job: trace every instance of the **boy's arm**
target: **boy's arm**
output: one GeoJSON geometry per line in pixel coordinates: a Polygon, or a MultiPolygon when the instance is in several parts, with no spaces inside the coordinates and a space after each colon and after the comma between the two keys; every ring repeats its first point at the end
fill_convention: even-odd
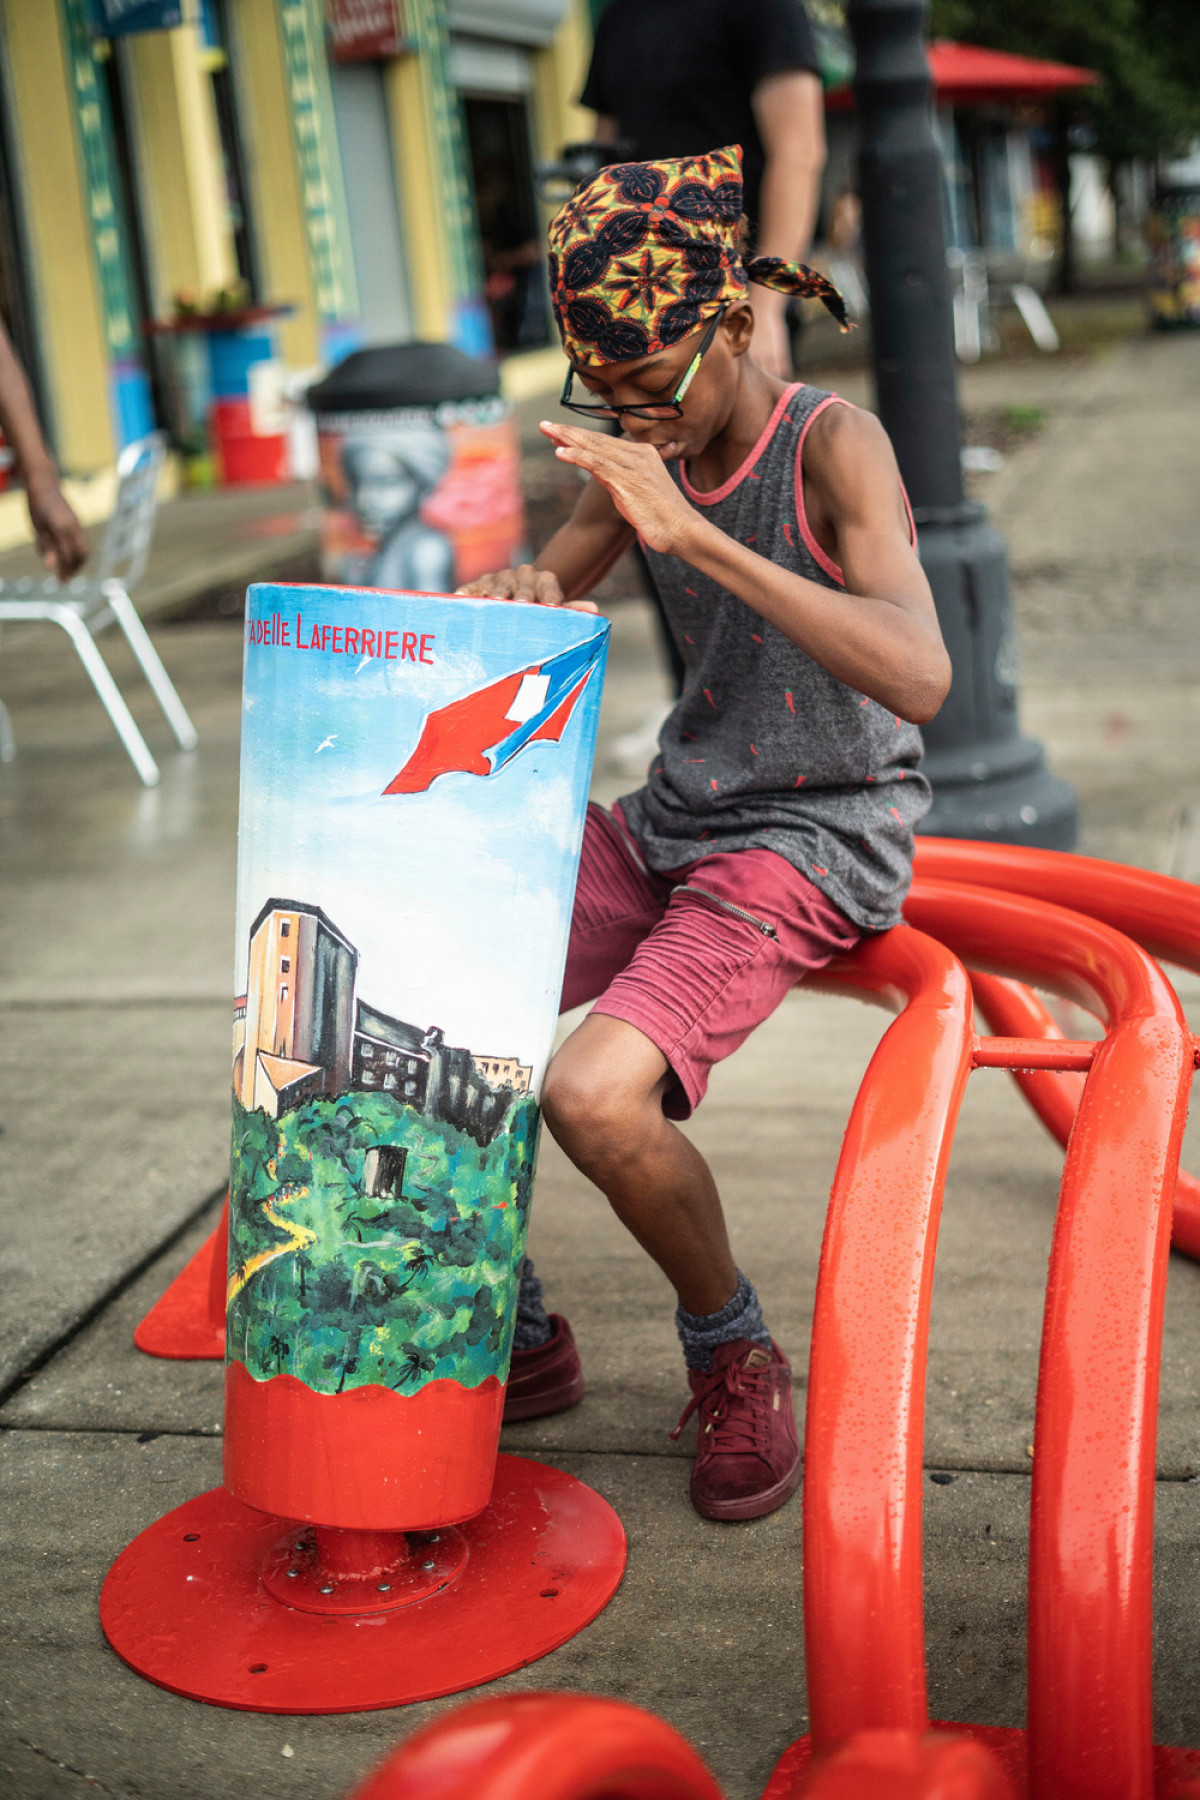
{"type": "Polygon", "coordinates": [[[555,425],[542,428],[557,443],[559,457],[589,471],[607,487],[620,514],[655,551],[676,555],[736,595],[837,678],[905,718],[921,724],[936,714],[949,689],[951,672],[929,587],[910,540],[894,453],[883,429],[871,415],[840,405],[829,409],[815,423],[805,447],[805,472],[816,512],[832,533],[847,589],[831,589],[780,567],[725,534],[686,502],[653,447],[555,425]]]}
{"type": "MultiPolygon", "coordinates": [[[[583,488],[570,518],[553,536],[532,564],[487,574],[458,590],[462,594],[552,605],[566,605],[595,613],[595,604],[584,599],[635,540],[636,532],[620,515],[607,488],[599,481],[591,480],[583,488]]],[[[596,433],[580,432],[579,436],[590,437],[596,433]]]]}

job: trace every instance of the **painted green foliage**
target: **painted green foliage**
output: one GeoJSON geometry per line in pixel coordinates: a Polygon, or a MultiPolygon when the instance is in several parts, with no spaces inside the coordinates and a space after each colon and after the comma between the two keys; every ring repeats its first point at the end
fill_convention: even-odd
{"type": "Polygon", "coordinates": [[[288,1372],[318,1392],[333,1393],[377,1383],[410,1395],[428,1380],[448,1377],[473,1388],[490,1376],[506,1378],[514,1320],[516,1273],[523,1253],[536,1150],[540,1109],[530,1095],[514,1103],[505,1129],[485,1149],[450,1124],[423,1115],[385,1093],[357,1093],[312,1101],[276,1119],[234,1101],[227,1353],[259,1380],[288,1372]],[[397,1193],[369,1196],[368,1153],[382,1144],[408,1151],[397,1193]]]}

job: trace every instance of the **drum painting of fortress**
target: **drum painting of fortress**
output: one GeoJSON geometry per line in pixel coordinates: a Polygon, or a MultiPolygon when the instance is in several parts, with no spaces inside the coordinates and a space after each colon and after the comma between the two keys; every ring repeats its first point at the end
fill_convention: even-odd
{"type": "MultiPolygon", "coordinates": [[[[393,1483],[405,1484],[415,1445],[450,1419],[494,1442],[507,1372],[537,1146],[539,1090],[555,1029],[603,676],[608,625],[592,615],[498,602],[366,590],[260,586],[250,589],[246,634],[237,914],[227,1346],[228,1398],[245,1445],[268,1414],[289,1417],[300,1447],[311,1421],[355,1397],[388,1408],[393,1483]]],[[[234,1488],[254,1504],[285,1510],[244,1467],[231,1471],[234,1488]]]]}

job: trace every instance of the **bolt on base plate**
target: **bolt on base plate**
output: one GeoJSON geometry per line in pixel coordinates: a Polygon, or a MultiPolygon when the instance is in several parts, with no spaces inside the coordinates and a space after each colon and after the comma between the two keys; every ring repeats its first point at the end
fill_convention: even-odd
{"type": "Polygon", "coordinates": [[[100,1595],[101,1624],[113,1649],[139,1674],[174,1693],[228,1708],[275,1713],[319,1714],[387,1708],[462,1691],[533,1662],[570,1639],[605,1607],[622,1579],[627,1548],[618,1516],[597,1493],[563,1472],[525,1459],[499,1456],[491,1505],[476,1518],[433,1535],[319,1530],[255,1511],[219,1488],[186,1503],[141,1533],[115,1561],[100,1595]]]}

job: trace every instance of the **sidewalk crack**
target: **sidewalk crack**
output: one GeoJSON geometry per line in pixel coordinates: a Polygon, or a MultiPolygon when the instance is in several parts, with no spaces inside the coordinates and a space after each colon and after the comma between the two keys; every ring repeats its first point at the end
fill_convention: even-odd
{"type": "Polygon", "coordinates": [[[46,1751],[39,1745],[15,1733],[13,1742],[18,1744],[55,1768],[71,1774],[82,1780],[91,1787],[112,1796],[117,1800],[117,1791],[94,1775],[88,1773],[46,1751]]]}

